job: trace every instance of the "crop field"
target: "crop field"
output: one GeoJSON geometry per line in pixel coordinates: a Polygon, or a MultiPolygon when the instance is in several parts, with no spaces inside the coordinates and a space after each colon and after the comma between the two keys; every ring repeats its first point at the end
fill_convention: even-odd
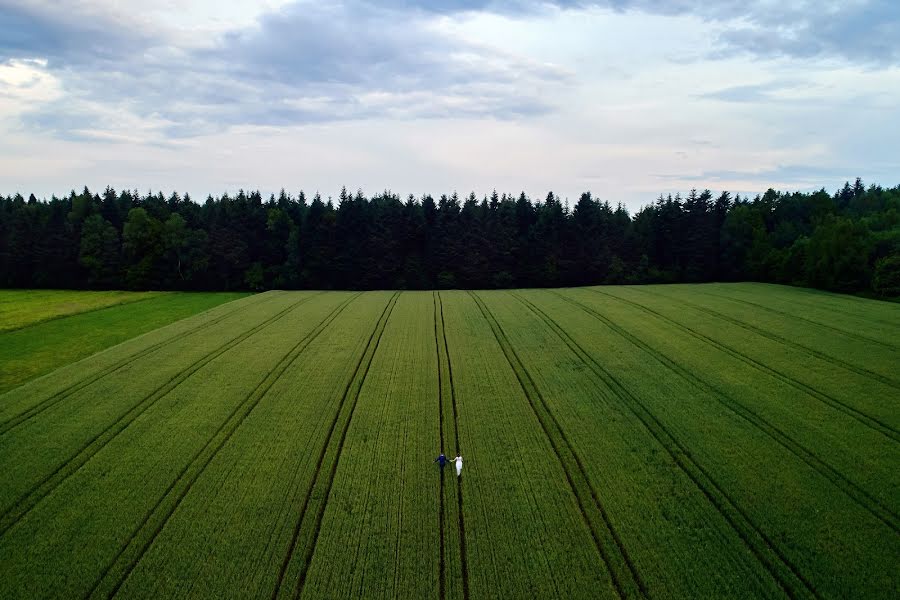
{"type": "Polygon", "coordinates": [[[108,292],[42,290],[0,290],[0,394],[38,376],[149,331],[247,295],[243,293],[108,292]]]}
{"type": "Polygon", "coordinates": [[[897,598],[900,583],[900,305],[764,284],[711,284],[469,292],[274,292],[239,298],[119,344],[0,394],[0,598],[519,598],[897,598]],[[465,458],[461,476],[432,462],[440,451],[465,458]]]}
{"type": "Polygon", "coordinates": [[[44,290],[1,290],[0,295],[0,332],[22,328],[36,323],[66,316],[147,299],[164,294],[159,292],[44,290]]]}

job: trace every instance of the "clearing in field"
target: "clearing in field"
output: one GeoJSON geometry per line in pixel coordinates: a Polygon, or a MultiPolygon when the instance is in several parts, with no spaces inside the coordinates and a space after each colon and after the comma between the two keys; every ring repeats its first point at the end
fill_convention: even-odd
{"type": "MultiPolygon", "coordinates": [[[[0,596],[7,598],[85,597],[450,598],[896,597],[900,581],[900,306],[770,285],[713,284],[473,292],[270,292],[225,303],[56,370],[0,396],[0,596]],[[439,452],[466,459],[462,477],[431,462],[439,452]]],[[[139,310],[148,300],[115,309],[139,310]]]]}

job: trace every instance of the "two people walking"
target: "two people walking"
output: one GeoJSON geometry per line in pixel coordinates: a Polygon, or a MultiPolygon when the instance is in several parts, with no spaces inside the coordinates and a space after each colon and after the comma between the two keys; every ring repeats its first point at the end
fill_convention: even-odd
{"type": "MultiPolygon", "coordinates": [[[[459,476],[460,478],[463,464],[463,460],[460,454],[457,454],[456,458],[451,462],[454,462],[458,478],[459,476]]],[[[450,462],[442,452],[433,462],[437,462],[442,470],[447,463],[450,462]]]]}

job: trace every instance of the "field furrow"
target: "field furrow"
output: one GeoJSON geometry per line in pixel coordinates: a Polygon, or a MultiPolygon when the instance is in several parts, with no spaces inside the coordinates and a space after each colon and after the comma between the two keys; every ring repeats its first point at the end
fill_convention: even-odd
{"type": "Polygon", "coordinates": [[[360,393],[355,413],[349,427],[321,526],[321,533],[302,593],[304,597],[320,597],[327,594],[345,598],[382,597],[426,598],[440,596],[440,469],[431,461],[439,450],[440,438],[438,411],[437,363],[432,336],[434,303],[431,293],[406,292],[401,295],[386,326],[360,393]]]}
{"type": "MultiPolygon", "coordinates": [[[[255,334],[202,368],[160,400],[55,489],[0,538],[0,596],[17,598],[26,590],[41,596],[82,596],[91,590],[123,548],[139,546],[143,540],[134,540],[135,532],[148,530],[141,525],[160,513],[161,499],[175,499],[175,483],[190,477],[190,467],[203,463],[196,457],[214,447],[217,439],[226,434],[238,413],[296,343],[339,305],[342,297],[327,295],[311,300],[300,307],[301,318],[293,328],[266,329],[267,335],[255,334]],[[44,565],[41,569],[25,568],[21,565],[44,565]]],[[[124,383],[118,394],[127,398],[131,391],[124,383]]]]}
{"type": "Polygon", "coordinates": [[[0,413],[3,419],[0,423],[0,436],[10,430],[96,382],[144,358],[169,344],[180,341],[189,336],[215,326],[235,313],[249,309],[258,302],[269,301],[278,296],[278,292],[260,295],[252,299],[231,303],[221,310],[209,311],[205,314],[153,332],[144,338],[131,341],[92,357],[76,366],[85,366],[87,369],[75,371],[74,366],[61,369],[48,377],[33,383],[26,388],[7,393],[0,397],[0,413]],[[141,348],[130,353],[131,346],[141,348]],[[42,393],[44,389],[50,390],[49,394],[42,393]],[[89,371],[89,375],[85,376],[83,371],[89,371]],[[60,381],[65,382],[60,389],[60,381]]]}
{"type": "Polygon", "coordinates": [[[356,377],[356,367],[366,350],[372,328],[387,307],[388,295],[368,294],[354,301],[309,344],[301,359],[291,365],[209,465],[120,590],[124,597],[269,597],[278,590],[280,571],[294,539],[294,525],[308,504],[317,473],[322,470],[322,452],[335,430],[335,418],[346,399],[344,392],[356,377]]]}
{"type": "Polygon", "coordinates": [[[453,367],[453,382],[459,410],[458,429],[465,465],[462,477],[463,508],[465,515],[465,541],[471,597],[498,595],[509,597],[617,597],[616,590],[592,539],[558,459],[489,326],[474,300],[466,293],[450,292],[442,294],[449,354],[453,367]],[[515,522],[515,528],[503,525],[515,522]]]}
{"type": "Polygon", "coordinates": [[[290,545],[282,563],[276,587],[272,595],[272,599],[284,597],[299,598],[303,592],[309,570],[315,554],[324,516],[348,431],[358,402],[359,396],[385,328],[396,304],[399,293],[394,293],[386,304],[368,339],[366,346],[343,393],[341,401],[318,460],[313,482],[309,489],[300,512],[297,516],[290,545]]]}
{"type": "MultiPolygon", "coordinates": [[[[773,322],[765,320],[760,323],[759,315],[750,315],[740,319],[716,309],[735,311],[735,306],[722,306],[720,301],[714,309],[708,301],[694,302],[683,294],[669,293],[661,286],[652,287],[644,286],[641,291],[649,293],[669,299],[716,320],[725,321],[743,330],[766,338],[780,345],[788,347],[810,355],[839,369],[850,371],[866,380],[873,379],[895,390],[894,395],[900,390],[900,380],[894,370],[900,355],[894,352],[872,352],[870,347],[860,346],[860,351],[866,351],[861,357],[852,353],[846,357],[850,359],[856,358],[858,365],[850,362],[830,351],[832,339],[819,337],[806,340],[802,344],[794,340],[806,338],[803,327],[791,327],[791,323],[784,320],[773,322]],[[884,364],[884,373],[879,373],[860,364],[884,364]],[[793,339],[784,336],[787,329],[793,339]]],[[[846,349],[847,339],[841,344],[846,349]]]]}
{"type": "MultiPolygon", "coordinates": [[[[125,411],[115,421],[83,443],[74,454],[62,460],[57,467],[16,500],[14,504],[0,515],[0,537],[33,507],[68,477],[74,473],[92,457],[124,430],[138,417],[204,366],[266,327],[277,322],[291,311],[310,299],[306,297],[287,307],[254,327],[215,349],[189,365],[125,411]]],[[[36,466],[31,463],[32,474],[36,471],[36,466]]]]}
{"type": "Polygon", "coordinates": [[[711,293],[764,309],[808,324],[814,327],[828,329],[869,343],[900,351],[900,309],[897,305],[871,300],[807,289],[755,283],[736,284],[710,284],[702,287],[701,293],[711,293]]]}
{"type": "MultiPolygon", "coordinates": [[[[445,551],[445,563],[443,571],[446,587],[442,597],[468,600],[470,596],[468,566],[465,529],[465,516],[463,510],[462,479],[457,477],[457,486],[446,485],[452,479],[454,467],[451,463],[441,474],[441,486],[443,514],[442,519],[446,546],[451,550],[445,551]]],[[[453,381],[453,370],[448,348],[442,298],[439,292],[435,292],[435,336],[440,390],[439,393],[441,414],[439,418],[442,439],[441,450],[451,459],[462,450],[459,437],[458,410],[455,388],[453,381]],[[448,442],[453,439],[452,453],[448,442]]]]}
{"type": "Polygon", "coordinates": [[[582,461],[574,451],[570,442],[554,416],[549,410],[542,394],[535,384],[533,378],[519,358],[502,328],[478,294],[472,295],[488,323],[510,366],[515,373],[522,391],[528,399],[535,416],[540,423],[565,473],[569,487],[577,499],[586,525],[591,531],[595,545],[607,568],[617,593],[621,597],[631,597],[648,596],[647,588],[607,514],[587,476],[582,461]]]}
{"type": "MultiPolygon", "coordinates": [[[[706,362],[698,371],[704,376],[717,365],[707,357],[694,357],[694,349],[658,350],[675,338],[630,307],[604,301],[589,291],[568,290],[562,295],[579,300],[597,323],[587,330],[585,319],[575,319],[559,305],[567,300],[548,301],[545,293],[537,304],[562,322],[564,329],[583,346],[596,365],[620,381],[624,399],[644,402],[646,411],[678,448],[714,486],[755,533],[756,537],[746,536],[749,544],[758,539],[761,558],[771,552],[779,559],[768,563],[777,569],[778,562],[788,566],[795,579],[805,581],[804,587],[822,596],[839,596],[851,589],[867,589],[876,595],[893,586],[893,575],[887,575],[882,562],[852,567],[854,557],[875,540],[890,539],[883,560],[892,560],[900,551],[895,534],[869,510],[849,500],[845,492],[783,445],[773,444],[769,435],[674,371],[661,371],[652,354],[669,356],[680,362],[689,358],[706,362]],[[639,347],[618,329],[652,342],[644,360],[624,360],[629,347],[639,347]]],[[[881,466],[882,479],[872,490],[894,513],[895,500],[884,494],[892,485],[887,469],[892,460],[883,456],[881,466]]],[[[893,444],[873,432],[865,446],[872,441],[893,444]]],[[[762,390],[757,408],[765,408],[767,395],[762,390]]],[[[748,390],[747,383],[757,383],[751,374],[741,389],[748,390]]],[[[852,474],[842,470],[844,477],[850,480],[852,474]]],[[[879,480],[874,475],[866,483],[879,480]]]]}
{"type": "MultiPolygon", "coordinates": [[[[900,478],[894,465],[900,458],[900,446],[893,438],[823,401],[816,392],[780,377],[766,377],[768,372],[759,368],[759,361],[748,360],[746,356],[721,351],[719,343],[712,343],[712,336],[723,335],[725,325],[713,326],[706,336],[682,335],[684,328],[672,318],[667,320],[616,299],[602,300],[596,294],[590,299],[581,291],[571,293],[610,316],[632,335],[637,335],[658,350],[660,354],[683,367],[684,371],[711,385],[723,396],[733,400],[732,405],[743,407],[782,432],[784,442],[788,438],[806,451],[804,458],[829,466],[822,471],[841,486],[841,478],[852,484],[844,487],[847,493],[854,495],[894,528],[900,509],[897,502],[900,478]],[[859,489],[874,500],[870,502],[859,496],[859,489]],[[637,317],[639,313],[650,314],[650,320],[637,317]]],[[[759,360],[775,361],[786,370],[802,360],[787,348],[770,346],[767,355],[759,360]]],[[[890,414],[889,405],[897,405],[896,394],[887,393],[872,401],[882,404],[885,416],[890,414]]],[[[857,376],[850,373],[837,375],[824,371],[821,380],[831,378],[839,385],[857,376]]],[[[697,317],[697,327],[711,327],[701,319],[697,317]]],[[[731,344],[740,344],[734,334],[728,337],[731,344]]],[[[690,315],[690,307],[681,311],[690,315]]]]}
{"type": "Polygon", "coordinates": [[[116,558],[104,571],[91,591],[90,597],[113,597],[133,571],[170,519],[192,487],[218,453],[229,441],[235,432],[266,395],[272,387],[292,365],[314,339],[319,336],[354,298],[350,297],[334,309],[316,327],[297,342],[266,375],[243,401],[237,405],[202,448],[197,452],[131,536],[127,545],[122,548],[116,558]]]}
{"type": "Polygon", "coordinates": [[[898,532],[898,517],[894,510],[855,483],[818,454],[800,443],[780,426],[762,416],[763,411],[751,408],[714,385],[709,383],[645,343],[640,339],[619,327],[589,307],[570,299],[566,299],[600,319],[609,327],[630,341],[636,346],[644,350],[665,368],[677,374],[683,379],[694,384],[698,391],[702,391],[770,437],[773,442],[780,445],[828,479],[860,505],[893,530],[898,532]]]}
{"type": "MultiPolygon", "coordinates": [[[[790,360],[771,360],[772,354],[778,355],[778,349],[771,350],[772,346],[757,342],[760,349],[750,348],[741,337],[722,333],[728,329],[722,323],[712,325],[716,333],[700,331],[710,326],[696,318],[691,325],[684,324],[684,316],[672,316],[676,314],[683,315],[685,308],[664,307],[647,300],[634,300],[634,291],[640,293],[640,289],[612,292],[604,291],[599,288],[587,288],[592,291],[628,304],[664,322],[672,325],[686,334],[712,346],[719,351],[734,357],[766,375],[789,385],[801,392],[814,398],[896,442],[900,442],[900,421],[892,391],[888,395],[865,393],[866,384],[852,386],[853,378],[846,376],[834,378],[832,369],[816,369],[795,353],[789,356],[790,360]],[[716,338],[726,335],[731,343],[720,342],[716,338]],[[828,385],[833,377],[835,385],[828,385]]],[[[870,381],[869,386],[880,385],[870,381]]],[[[779,353],[786,359],[785,351],[779,353]]]]}
{"type": "Polygon", "coordinates": [[[900,305],[758,283],[439,292],[270,292],[221,304],[231,297],[164,295],[6,332],[4,340],[81,319],[102,328],[104,311],[116,311],[107,331],[92,331],[94,341],[145,333],[0,394],[0,598],[267,598],[274,600],[425,598],[440,600],[555,598],[895,598],[900,590],[900,305]],[[121,327],[127,310],[137,315],[135,327],[121,327]],[[166,315],[147,310],[165,299],[166,315]],[[464,468],[458,477],[453,459],[461,454],[464,468]],[[439,453],[449,460],[444,470],[434,461],[439,453]]]}

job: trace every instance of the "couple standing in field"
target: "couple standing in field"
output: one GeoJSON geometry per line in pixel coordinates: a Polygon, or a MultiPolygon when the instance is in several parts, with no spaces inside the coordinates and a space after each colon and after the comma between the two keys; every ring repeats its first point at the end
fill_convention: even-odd
{"type": "MultiPolygon", "coordinates": [[[[453,461],[455,464],[457,475],[460,478],[462,468],[463,460],[460,454],[457,454],[456,458],[453,461]]],[[[442,453],[432,462],[437,462],[443,471],[444,466],[449,462],[445,455],[442,453]]]]}

